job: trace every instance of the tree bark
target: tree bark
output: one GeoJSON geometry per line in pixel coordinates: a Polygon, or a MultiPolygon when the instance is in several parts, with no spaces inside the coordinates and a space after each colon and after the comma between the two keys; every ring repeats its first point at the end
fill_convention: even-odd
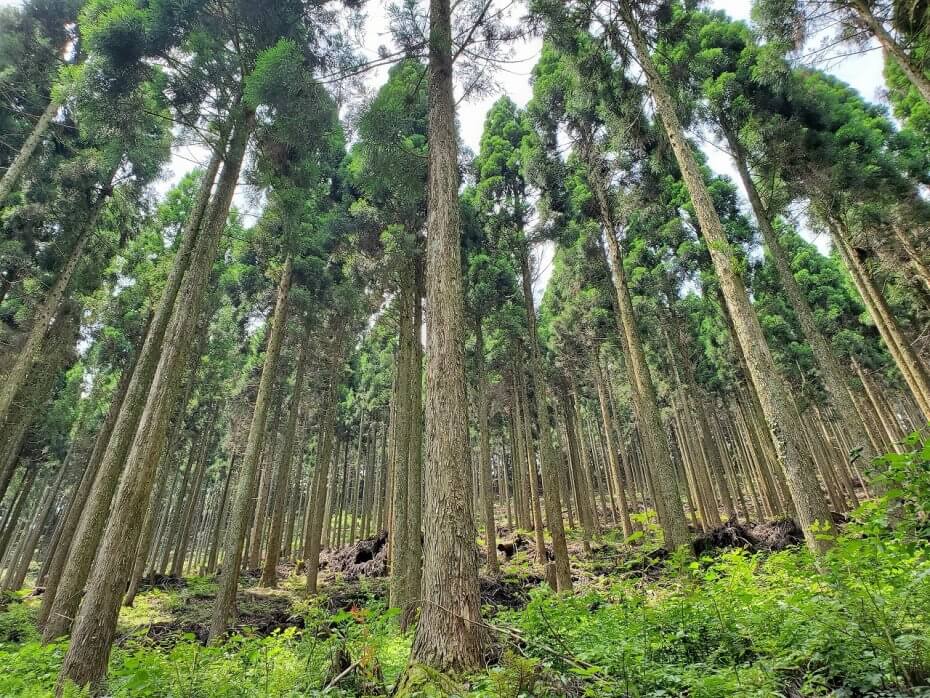
{"type": "Polygon", "coordinates": [[[655,488],[655,501],[659,522],[665,535],[665,545],[670,551],[691,544],[676,473],[659,413],[655,387],[646,358],[644,348],[636,326],[636,320],[619,245],[616,238],[617,228],[600,170],[602,166],[593,154],[589,152],[590,178],[599,205],[603,225],[602,236],[604,240],[618,313],[617,322],[623,341],[621,342],[632,382],[632,392],[634,404],[646,445],[655,488]]]}
{"type": "Polygon", "coordinates": [[[260,585],[266,587],[275,587],[277,583],[277,565],[280,558],[282,530],[289,486],[288,477],[292,462],[296,439],[298,416],[300,412],[303,389],[309,353],[310,326],[308,322],[305,328],[298,355],[287,423],[285,429],[285,439],[275,478],[275,490],[267,550],[260,585]]]}
{"type": "Polygon", "coordinates": [[[20,148],[12,162],[0,181],[0,205],[4,202],[13,189],[42,138],[59,109],[60,105],[57,99],[52,98],[34,126],[30,134],[20,148]]]}
{"type": "Polygon", "coordinates": [[[307,505],[309,516],[307,531],[303,546],[305,553],[306,589],[307,595],[316,595],[318,586],[319,562],[327,486],[332,455],[337,404],[339,372],[344,340],[338,330],[331,349],[328,381],[324,389],[325,400],[322,415],[320,445],[318,449],[316,469],[307,505]]]}
{"type": "Polygon", "coordinates": [[[869,3],[865,0],[850,0],[849,5],[862,22],[899,66],[912,85],[917,89],[924,101],[930,104],[930,81],[917,63],[894,38],[879,19],[872,13],[869,3]]]}
{"type": "MultiPolygon", "coordinates": [[[[183,281],[201,236],[200,229],[209,202],[214,179],[223,159],[222,149],[219,145],[214,152],[198,193],[198,199],[187,225],[164,289],[135,362],[129,383],[107,440],[100,442],[100,460],[85,503],[78,511],[80,517],[59,578],[57,591],[51,584],[44,595],[40,619],[44,617],[43,640],[47,642],[68,632],[80,602],[80,597],[105,525],[112,500],[144,409],[146,398],[153,381],[169,322],[183,281]]],[[[237,178],[242,156],[235,167],[237,178]]]]}
{"type": "Polygon", "coordinates": [[[250,500],[268,421],[268,409],[274,386],[278,363],[285,332],[290,290],[293,273],[293,258],[288,254],[281,273],[261,376],[235,499],[225,537],[224,556],[218,591],[210,627],[210,642],[217,642],[225,635],[229,620],[235,613],[235,603],[244,543],[250,511],[250,500]]]}
{"type": "Polygon", "coordinates": [[[87,586],[88,590],[76,619],[68,652],[62,665],[56,690],[60,693],[68,681],[80,686],[91,684],[98,690],[104,685],[107,665],[122,597],[131,569],[155,469],[160,454],[176,395],[176,383],[185,358],[226,222],[247,145],[254,123],[254,115],[248,111],[234,133],[202,235],[198,239],[188,269],[173,305],[175,309],[164,333],[157,367],[149,389],[140,393],[146,395],[145,404],[126,462],[124,473],[87,586]]]}
{"type": "Polygon", "coordinates": [[[835,531],[829,511],[815,475],[810,457],[797,442],[799,428],[791,414],[792,397],[777,372],[775,364],[749,300],[743,281],[738,272],[728,240],[677,115],[674,103],[652,61],[647,44],[628,1],[620,2],[620,12],[629,32],[636,57],[643,71],[658,114],[671,144],[693,204],[724,296],[734,322],[737,338],[747,359],[749,370],[780,460],[784,468],[788,484],[808,546],[817,554],[832,546],[832,535],[835,531]]]}
{"type": "Polygon", "coordinates": [[[480,666],[484,642],[481,624],[478,578],[478,555],[471,500],[471,478],[462,455],[468,447],[464,354],[464,308],[462,288],[458,191],[459,181],[453,85],[451,9],[449,0],[430,0],[428,87],[428,160],[426,264],[427,340],[425,430],[426,437],[423,577],[421,590],[422,610],[411,652],[411,659],[444,670],[467,670],[480,666]]]}
{"type": "Polygon", "coordinates": [[[488,571],[492,576],[499,576],[500,570],[497,553],[496,528],[494,515],[491,464],[490,459],[490,441],[488,411],[487,378],[484,357],[484,341],[482,320],[479,316],[475,322],[476,344],[476,368],[478,383],[478,423],[480,444],[479,453],[479,465],[481,480],[481,504],[484,521],[488,571]]]}
{"type": "Polygon", "coordinates": [[[527,319],[529,374],[532,382],[537,416],[543,496],[546,513],[546,522],[552,541],[557,591],[572,591],[572,581],[563,521],[558,468],[552,441],[552,430],[545,384],[542,369],[535,311],[532,293],[528,244],[525,240],[520,253],[521,272],[524,306],[527,319]]]}
{"type": "Polygon", "coordinates": [[[784,290],[795,312],[803,333],[809,344],[821,373],[821,378],[832,403],[844,425],[846,432],[852,437],[864,460],[869,463],[874,455],[863,425],[860,421],[847,389],[847,381],[831,347],[817,326],[813,312],[793,274],[790,263],[776,233],[750,173],[744,149],[732,131],[728,130],[726,134],[738,172],[746,190],[754,214],[784,290]]]}

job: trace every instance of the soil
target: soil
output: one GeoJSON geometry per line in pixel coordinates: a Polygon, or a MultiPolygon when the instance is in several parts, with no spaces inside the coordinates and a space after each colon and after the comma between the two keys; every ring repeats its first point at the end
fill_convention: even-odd
{"type": "Polygon", "coordinates": [[[387,547],[388,535],[387,531],[382,531],[376,536],[361,540],[353,544],[332,552],[325,554],[326,569],[330,572],[341,572],[347,581],[355,580],[361,577],[382,577],[387,575],[387,547]]]}
{"type": "Polygon", "coordinates": [[[803,542],[803,534],[795,522],[790,519],[780,519],[759,523],[742,523],[730,521],[695,539],[693,543],[695,554],[700,555],[722,549],[741,548],[754,552],[761,551],[778,551],[803,542]]]}

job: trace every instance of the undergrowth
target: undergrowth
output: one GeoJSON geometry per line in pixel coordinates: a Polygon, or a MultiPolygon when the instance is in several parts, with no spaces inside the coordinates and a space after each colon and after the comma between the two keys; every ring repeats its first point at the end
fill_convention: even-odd
{"type": "MultiPolygon", "coordinates": [[[[531,696],[602,696],[787,697],[930,696],[930,520],[930,445],[914,435],[908,453],[884,458],[875,484],[884,495],[859,507],[830,552],[817,562],[803,546],[769,554],[732,550],[694,560],[675,557],[661,562],[640,559],[654,541],[641,540],[618,561],[612,574],[603,575],[605,556],[578,561],[579,576],[586,581],[574,596],[559,596],[539,585],[523,609],[499,610],[488,620],[498,642],[495,658],[488,670],[461,679],[462,695],[499,698],[531,696]],[[663,563],[664,573],[643,572],[663,563]]],[[[112,652],[109,675],[111,695],[151,698],[330,696],[372,695],[395,684],[407,661],[412,635],[399,632],[395,610],[386,608],[377,593],[362,588],[356,603],[334,613],[328,610],[326,597],[307,603],[293,594],[293,613],[301,622],[263,637],[245,628],[221,646],[205,646],[191,633],[180,633],[168,642],[153,640],[146,628],[192,612],[216,592],[212,580],[194,577],[182,589],[146,591],[121,617],[121,640],[112,652]],[[348,660],[359,669],[332,686],[332,678],[348,660]]],[[[3,598],[0,609],[0,696],[50,696],[66,644],[41,645],[35,627],[36,599],[18,593],[3,598]]],[[[528,563],[519,554],[505,573],[518,576],[528,563]]]]}

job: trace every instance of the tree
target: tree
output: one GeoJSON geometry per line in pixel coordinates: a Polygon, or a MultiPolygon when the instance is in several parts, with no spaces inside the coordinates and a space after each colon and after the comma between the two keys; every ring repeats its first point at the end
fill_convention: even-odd
{"type": "Polygon", "coordinates": [[[428,158],[426,271],[427,334],[425,411],[424,512],[424,560],[421,593],[422,609],[410,658],[444,670],[459,670],[480,665],[483,639],[479,623],[480,615],[474,521],[472,509],[471,478],[462,455],[468,447],[466,412],[464,349],[464,316],[460,257],[457,148],[454,117],[451,9],[449,0],[430,0],[428,91],[428,158]]]}

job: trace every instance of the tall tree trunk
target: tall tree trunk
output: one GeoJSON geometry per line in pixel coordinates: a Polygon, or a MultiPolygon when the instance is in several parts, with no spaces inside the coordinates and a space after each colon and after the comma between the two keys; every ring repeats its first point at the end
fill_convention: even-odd
{"type": "Polygon", "coordinates": [[[206,567],[206,571],[209,575],[215,572],[217,568],[221,535],[227,516],[227,504],[229,491],[231,483],[234,477],[235,468],[235,464],[238,453],[234,452],[231,457],[225,477],[221,495],[217,510],[217,516],[215,521],[210,544],[206,567]]]}
{"type": "MultiPolygon", "coordinates": [[[[44,596],[40,619],[44,617],[43,640],[47,642],[68,632],[80,602],[80,597],[105,525],[112,500],[144,409],[147,395],[154,379],[166,332],[183,281],[202,233],[200,229],[209,203],[214,180],[223,159],[222,147],[218,145],[202,181],[196,204],[187,225],[164,289],[135,362],[126,391],[107,439],[95,445],[95,455],[99,446],[102,450],[89,492],[78,512],[80,516],[56,588],[50,584],[44,596]]],[[[241,157],[235,167],[237,179],[241,157]]]]}
{"type": "Polygon", "coordinates": [[[17,525],[23,509],[31,491],[37,475],[37,468],[34,466],[27,469],[22,478],[16,495],[4,519],[4,523],[0,528],[0,561],[4,557],[15,529],[17,525]]]}
{"type": "Polygon", "coordinates": [[[619,315],[617,319],[627,366],[633,383],[632,392],[634,404],[648,452],[650,469],[654,476],[656,510],[665,536],[665,546],[672,551],[690,544],[690,538],[678,484],[678,480],[659,413],[656,392],[645,354],[644,348],[636,326],[636,320],[617,236],[617,229],[602,172],[603,165],[593,153],[589,153],[590,179],[599,205],[603,226],[602,235],[605,243],[612,283],[619,315]]]}
{"type": "Polygon", "coordinates": [[[339,330],[330,350],[331,363],[328,369],[328,379],[323,391],[325,397],[322,411],[320,445],[318,449],[316,468],[312,488],[307,505],[309,515],[308,524],[303,546],[305,553],[306,589],[307,595],[316,595],[318,587],[319,562],[327,486],[332,455],[337,404],[338,386],[344,340],[339,330]]]}
{"type": "Polygon", "coordinates": [[[209,456],[213,445],[214,435],[213,430],[216,417],[219,410],[219,406],[215,402],[211,409],[207,424],[203,432],[197,462],[194,480],[187,496],[187,503],[182,516],[177,543],[175,547],[170,575],[179,577],[183,575],[184,566],[190,541],[190,536],[194,513],[197,509],[209,456]]]}
{"type": "Polygon", "coordinates": [[[2,205],[14,187],[50,124],[60,108],[60,104],[57,99],[52,98],[34,126],[30,134],[21,146],[14,159],[0,181],[0,205],[2,205]]]}
{"type": "Polygon", "coordinates": [[[292,463],[297,431],[297,426],[309,353],[310,326],[308,322],[305,328],[304,335],[301,342],[295,370],[295,375],[287,422],[285,429],[285,439],[275,478],[275,493],[272,507],[271,524],[265,561],[260,586],[275,587],[277,582],[277,565],[280,558],[282,530],[289,486],[288,476],[292,463]]]}
{"type": "Polygon", "coordinates": [[[5,376],[0,387],[0,426],[8,422],[14,405],[14,399],[25,383],[38,358],[52,319],[56,315],[63,300],[67,289],[84,256],[84,250],[95,232],[97,221],[110,194],[115,170],[110,174],[102,189],[98,194],[78,232],[68,258],[42,302],[36,310],[24,344],[17,351],[15,362],[5,376]]]}
{"type": "Polygon", "coordinates": [[[552,428],[540,354],[535,310],[533,300],[528,244],[524,239],[520,255],[522,285],[525,311],[527,319],[529,370],[534,395],[539,433],[540,464],[542,473],[543,497],[546,513],[546,523],[552,540],[556,582],[558,591],[572,591],[572,581],[563,521],[559,479],[559,470],[552,441],[552,428]]]}
{"type": "Polygon", "coordinates": [[[633,531],[628,502],[620,476],[620,467],[617,457],[618,450],[614,440],[614,428],[609,406],[599,357],[595,351],[593,358],[595,383],[601,415],[603,431],[606,441],[608,475],[611,479],[617,497],[624,536],[631,536],[633,531]]]}
{"type": "Polygon", "coordinates": [[[410,438],[413,426],[412,401],[412,381],[414,344],[417,340],[414,318],[415,312],[415,273],[411,264],[401,271],[398,301],[398,346],[395,363],[397,376],[394,382],[393,409],[394,420],[391,469],[394,476],[391,507],[390,580],[389,596],[391,605],[404,611],[400,618],[402,626],[406,623],[410,588],[408,562],[408,503],[410,438]]]}
{"type": "Polygon", "coordinates": [[[895,39],[871,10],[870,3],[865,0],[852,0],[848,4],[868,30],[878,41],[883,48],[898,65],[911,83],[920,94],[924,101],[930,104],[930,82],[919,65],[895,39]]]}
{"type": "Polygon", "coordinates": [[[420,334],[422,323],[422,262],[418,258],[414,263],[414,283],[413,344],[409,377],[409,391],[410,427],[408,439],[407,470],[407,548],[406,561],[408,590],[407,599],[406,624],[412,623],[416,611],[420,606],[420,592],[422,580],[423,539],[422,535],[423,515],[423,419],[422,377],[423,355],[420,334]]]}
{"type": "Polygon", "coordinates": [[[475,321],[476,343],[476,369],[478,381],[478,422],[480,443],[479,454],[479,470],[481,478],[481,504],[484,521],[488,571],[493,576],[499,575],[500,571],[497,553],[496,528],[494,514],[491,467],[490,458],[490,439],[488,419],[488,402],[486,370],[484,360],[484,341],[482,320],[479,316],[475,321]]]}
{"type": "Polygon", "coordinates": [[[810,457],[796,440],[800,431],[791,413],[792,397],[780,377],[736,266],[733,253],[675,109],[675,105],[654,65],[645,40],[628,0],[620,2],[620,12],[629,32],[636,56],[645,76],[659,116],[671,144],[693,204],[723,293],[735,326],[737,338],[747,359],[749,370],[781,463],[784,468],[791,494],[809,547],[816,552],[823,552],[833,544],[830,537],[834,530],[831,516],[816,478],[810,457]]]}
{"type": "Polygon", "coordinates": [[[148,390],[140,391],[139,397],[145,396],[145,406],[129,451],[124,472],[87,585],[88,590],[75,621],[71,642],[60,671],[57,691],[61,692],[66,684],[103,686],[122,596],[130,574],[154,474],[176,398],[178,378],[186,356],[227,218],[247,145],[254,123],[254,116],[248,111],[234,133],[203,232],[199,237],[188,268],[173,305],[175,309],[163,335],[158,365],[148,390]]]}
{"type": "Polygon", "coordinates": [[[850,245],[844,228],[838,221],[834,221],[832,228],[833,241],[849,271],[856,287],[876,325],[884,342],[925,417],[930,421],[930,377],[910,343],[905,337],[886,301],[875,284],[857,250],[850,245]]]}
{"type": "Polygon", "coordinates": [[[746,190],[753,211],[783,288],[795,312],[804,335],[811,349],[821,373],[821,378],[832,403],[844,425],[844,429],[854,440],[855,445],[860,451],[863,459],[869,462],[874,455],[863,425],[857,417],[857,413],[848,392],[845,374],[829,344],[817,326],[813,312],[792,272],[790,263],[776,233],[750,173],[744,148],[732,131],[728,130],[727,137],[740,178],[746,190]]]}
{"type": "Polygon", "coordinates": [[[217,642],[225,635],[230,617],[234,616],[236,595],[244,542],[250,511],[250,500],[268,421],[268,409],[274,386],[278,363],[285,332],[290,289],[293,275],[293,258],[288,254],[281,272],[260,381],[236,494],[228,527],[225,535],[224,558],[217,596],[210,625],[210,641],[217,642]]]}
{"type": "Polygon", "coordinates": [[[427,338],[425,429],[426,436],[424,531],[424,562],[421,594],[422,610],[411,652],[412,659],[443,670],[465,670],[480,666],[483,646],[478,581],[478,556],[471,499],[470,475],[462,455],[468,447],[464,354],[464,309],[462,288],[458,191],[459,182],[452,67],[452,37],[450,0],[430,0],[428,87],[428,158],[426,266],[427,338]]]}

